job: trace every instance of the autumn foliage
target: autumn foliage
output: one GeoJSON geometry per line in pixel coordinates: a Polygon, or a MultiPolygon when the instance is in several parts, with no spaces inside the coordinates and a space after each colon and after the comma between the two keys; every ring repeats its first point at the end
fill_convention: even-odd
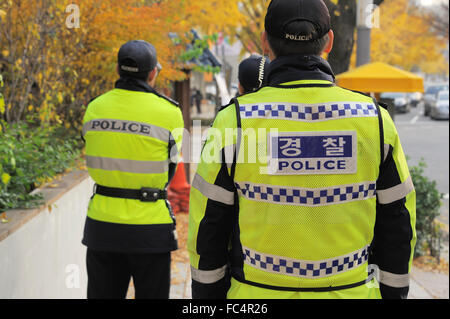
{"type": "Polygon", "coordinates": [[[2,91],[5,101],[0,111],[0,117],[10,123],[25,120],[34,121],[41,124],[58,125],[79,129],[84,106],[94,97],[112,88],[116,75],[116,61],[117,51],[123,43],[133,39],[141,39],[151,42],[157,49],[159,61],[164,67],[158,79],[158,86],[168,85],[170,81],[182,79],[185,75],[181,70],[184,64],[179,58],[189,40],[189,32],[193,27],[207,35],[221,30],[235,23],[230,17],[237,12],[237,3],[222,1],[200,0],[193,1],[153,0],[124,0],[120,1],[106,0],[99,1],[93,0],[74,1],[52,0],[9,0],[0,2],[0,69],[5,85],[2,91]],[[178,35],[177,42],[168,34],[178,35]]]}
{"type": "Polygon", "coordinates": [[[371,49],[372,60],[386,63],[403,68],[408,71],[416,71],[420,70],[426,73],[445,73],[448,68],[448,62],[442,53],[445,49],[447,44],[447,40],[433,33],[428,17],[416,7],[410,5],[410,0],[385,0],[380,7],[380,27],[373,29],[372,34],[372,51],[371,49]]]}
{"type": "MultiPolygon", "coordinates": [[[[374,0],[375,4],[379,5],[379,27],[372,29],[372,61],[384,62],[411,71],[420,70],[427,73],[445,73],[448,68],[448,63],[442,53],[447,41],[444,37],[438,37],[432,28],[436,28],[436,23],[430,23],[431,19],[429,15],[413,5],[410,0],[374,0]]],[[[351,66],[355,66],[356,58],[356,22],[357,0],[325,0],[330,12],[335,38],[334,47],[329,59],[334,71],[340,73],[348,70],[351,56],[351,66]]],[[[231,32],[236,38],[242,42],[246,51],[252,53],[262,53],[260,41],[260,36],[264,29],[264,17],[269,1],[261,0],[237,0],[241,5],[240,27],[231,32]]]]}
{"type": "MultiPolygon", "coordinates": [[[[132,39],[145,39],[156,47],[163,70],[158,79],[158,86],[167,86],[171,81],[183,79],[186,75],[181,71],[185,66],[181,58],[189,40],[189,31],[194,28],[206,36],[219,32],[242,42],[246,51],[261,53],[260,36],[264,26],[264,17],[268,1],[262,0],[231,0],[227,1],[209,0],[124,0],[120,1],[106,0],[75,0],[70,2],[59,0],[2,0],[0,4],[0,73],[3,77],[4,87],[0,88],[0,92],[4,97],[4,102],[0,102],[0,118],[9,123],[27,120],[39,124],[64,126],[69,129],[79,129],[84,106],[93,98],[111,88],[116,78],[116,55],[121,44],[132,39]]],[[[444,71],[449,67],[441,53],[446,42],[430,31],[429,19],[411,5],[409,0],[378,0],[381,4],[380,27],[372,31],[372,60],[385,62],[409,70],[419,69],[433,73],[444,71]]],[[[355,0],[347,1],[327,0],[333,18],[333,27],[337,32],[349,34],[354,43],[354,26],[345,33],[339,26],[354,20],[355,0]]],[[[345,56],[350,56],[352,45],[343,49],[344,41],[336,36],[335,52],[348,50],[345,56]]]]}

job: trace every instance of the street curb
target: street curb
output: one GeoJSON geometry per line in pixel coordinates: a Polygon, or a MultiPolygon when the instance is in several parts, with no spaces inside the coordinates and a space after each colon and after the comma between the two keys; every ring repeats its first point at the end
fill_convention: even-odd
{"type": "Polygon", "coordinates": [[[448,274],[437,273],[429,272],[423,270],[419,268],[413,267],[411,271],[410,278],[411,276],[410,285],[410,293],[411,299],[449,299],[449,279],[448,274]]]}

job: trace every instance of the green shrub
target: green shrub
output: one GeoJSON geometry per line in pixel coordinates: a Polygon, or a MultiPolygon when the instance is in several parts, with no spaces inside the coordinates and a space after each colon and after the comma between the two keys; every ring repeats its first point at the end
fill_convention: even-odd
{"type": "Polygon", "coordinates": [[[63,172],[74,164],[80,153],[77,140],[72,138],[62,137],[61,132],[48,128],[36,128],[23,123],[6,126],[5,132],[1,132],[0,145],[0,212],[4,210],[35,207],[42,203],[42,195],[29,195],[38,186],[46,182],[56,175],[63,172]]]}
{"type": "Polygon", "coordinates": [[[416,191],[416,224],[417,240],[415,252],[415,257],[428,254],[434,257],[439,257],[441,247],[442,232],[435,220],[440,214],[439,210],[441,206],[441,200],[444,196],[436,189],[436,181],[430,181],[427,177],[423,175],[426,165],[422,159],[417,166],[409,168],[416,191]]]}

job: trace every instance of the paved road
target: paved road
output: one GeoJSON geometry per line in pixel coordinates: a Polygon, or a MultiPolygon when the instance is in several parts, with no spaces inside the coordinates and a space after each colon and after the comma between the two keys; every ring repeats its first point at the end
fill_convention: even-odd
{"type": "Polygon", "coordinates": [[[406,155],[410,157],[409,166],[416,166],[422,157],[427,165],[425,171],[425,175],[431,179],[436,181],[438,190],[445,195],[439,220],[449,226],[449,200],[448,196],[449,192],[449,121],[436,121],[424,116],[423,107],[421,104],[406,114],[395,114],[395,122],[406,155]]]}

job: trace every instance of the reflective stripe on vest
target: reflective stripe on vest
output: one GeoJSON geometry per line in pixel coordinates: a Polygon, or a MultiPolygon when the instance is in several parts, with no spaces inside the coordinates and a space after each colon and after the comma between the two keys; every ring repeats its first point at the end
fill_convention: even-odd
{"type": "Polygon", "coordinates": [[[276,103],[246,104],[240,106],[241,118],[245,118],[285,119],[286,120],[310,122],[331,120],[339,118],[368,117],[377,117],[378,113],[375,105],[371,103],[343,102],[330,102],[332,103],[310,104],[276,103]]]}
{"type": "Polygon", "coordinates": [[[211,284],[216,282],[220,280],[224,277],[226,273],[227,265],[223,266],[223,267],[213,270],[206,271],[197,269],[191,266],[191,273],[192,279],[198,282],[205,284],[211,284]]]}
{"type": "Polygon", "coordinates": [[[258,184],[247,182],[237,182],[235,184],[239,194],[249,200],[273,203],[276,204],[304,206],[322,206],[331,205],[360,200],[365,200],[376,197],[376,182],[367,182],[350,185],[342,185],[317,189],[281,186],[258,184]]]}
{"type": "Polygon", "coordinates": [[[379,272],[379,276],[378,280],[382,283],[386,285],[391,287],[398,288],[408,287],[410,283],[410,275],[408,274],[396,274],[380,270],[379,272]]]}
{"type": "Polygon", "coordinates": [[[411,176],[409,176],[404,183],[400,184],[388,189],[382,190],[378,190],[377,192],[378,200],[380,204],[389,204],[399,200],[407,196],[410,192],[414,190],[414,187],[411,176]]]}
{"type": "Polygon", "coordinates": [[[244,263],[252,267],[263,271],[290,276],[313,279],[322,278],[335,275],[357,268],[367,262],[368,258],[369,246],[362,247],[363,248],[345,255],[328,259],[315,261],[301,260],[268,254],[261,253],[247,247],[243,247],[244,263]]]}
{"type": "Polygon", "coordinates": [[[208,183],[198,174],[196,174],[193,181],[192,186],[198,190],[206,197],[212,200],[223,203],[229,205],[234,205],[234,193],[227,190],[219,186],[208,183]]]}
{"type": "Polygon", "coordinates": [[[110,158],[102,157],[86,156],[86,163],[88,168],[96,169],[100,169],[108,171],[116,171],[132,173],[141,174],[155,174],[164,173],[168,171],[169,164],[169,160],[163,161],[141,161],[121,159],[110,158]]]}

